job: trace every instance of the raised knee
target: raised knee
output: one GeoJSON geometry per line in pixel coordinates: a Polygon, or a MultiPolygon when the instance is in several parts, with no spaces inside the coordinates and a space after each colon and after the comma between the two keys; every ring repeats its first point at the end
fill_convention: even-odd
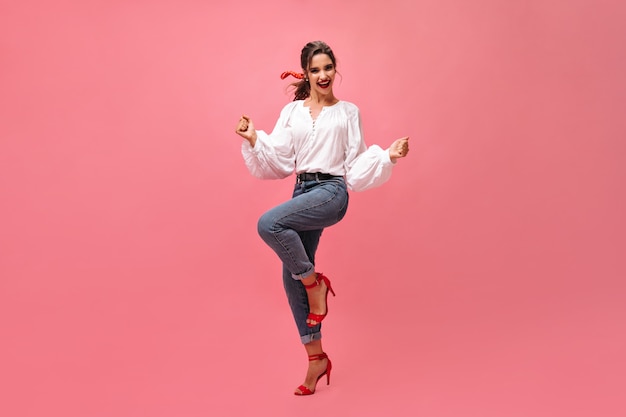
{"type": "Polygon", "coordinates": [[[266,213],[259,218],[257,225],[257,230],[259,235],[265,240],[272,235],[275,228],[275,224],[273,220],[266,213]]]}

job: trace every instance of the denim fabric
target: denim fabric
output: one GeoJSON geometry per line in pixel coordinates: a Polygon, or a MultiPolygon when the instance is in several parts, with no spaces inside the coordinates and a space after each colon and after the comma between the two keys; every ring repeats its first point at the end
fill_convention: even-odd
{"type": "Polygon", "coordinates": [[[260,217],[258,224],[258,232],[265,242],[270,246],[283,262],[283,281],[288,300],[303,344],[321,338],[321,324],[311,328],[307,327],[306,320],[309,310],[307,294],[300,280],[315,272],[315,255],[323,229],[340,221],[346,214],[349,199],[346,185],[342,177],[338,177],[329,180],[309,181],[295,184],[292,199],[270,210],[260,217]]]}

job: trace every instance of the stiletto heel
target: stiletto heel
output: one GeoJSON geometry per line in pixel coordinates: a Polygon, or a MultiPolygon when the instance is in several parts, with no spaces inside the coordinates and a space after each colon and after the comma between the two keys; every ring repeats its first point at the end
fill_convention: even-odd
{"type": "Polygon", "coordinates": [[[328,304],[327,302],[329,290],[335,297],[335,293],[332,287],[329,279],[321,273],[317,273],[316,281],[309,285],[303,285],[307,289],[311,289],[321,284],[322,280],[327,287],[325,297],[326,309],[326,313],[322,314],[323,315],[317,314],[309,313],[307,317],[307,327],[314,327],[318,324],[325,318],[328,313],[328,304]],[[311,324],[311,321],[315,321],[317,324],[311,324]]]}
{"type": "Polygon", "coordinates": [[[311,395],[315,393],[315,389],[318,381],[326,374],[327,380],[327,385],[331,384],[330,383],[330,375],[332,367],[332,363],[329,358],[327,354],[323,352],[324,353],[309,356],[309,361],[328,359],[328,363],[325,371],[317,377],[315,385],[312,390],[301,384],[297,389],[301,392],[294,392],[294,395],[302,396],[307,395],[311,395]]]}

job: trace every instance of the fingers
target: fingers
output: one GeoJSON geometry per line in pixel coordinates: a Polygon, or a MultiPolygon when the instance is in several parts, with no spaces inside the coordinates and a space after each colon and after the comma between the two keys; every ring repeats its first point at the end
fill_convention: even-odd
{"type": "Polygon", "coordinates": [[[409,151],[409,137],[405,137],[400,139],[399,139],[397,143],[397,147],[398,153],[400,157],[406,157],[409,151]]]}
{"type": "Polygon", "coordinates": [[[236,132],[246,132],[248,129],[250,123],[250,119],[247,115],[242,115],[237,125],[236,132]]]}

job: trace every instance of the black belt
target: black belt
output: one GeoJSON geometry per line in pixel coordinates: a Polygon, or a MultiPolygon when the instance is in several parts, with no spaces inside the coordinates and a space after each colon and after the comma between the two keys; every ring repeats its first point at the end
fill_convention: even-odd
{"type": "Polygon", "coordinates": [[[313,181],[328,180],[335,178],[343,178],[340,176],[335,176],[330,174],[322,173],[300,173],[302,174],[297,174],[297,182],[313,181]]]}

